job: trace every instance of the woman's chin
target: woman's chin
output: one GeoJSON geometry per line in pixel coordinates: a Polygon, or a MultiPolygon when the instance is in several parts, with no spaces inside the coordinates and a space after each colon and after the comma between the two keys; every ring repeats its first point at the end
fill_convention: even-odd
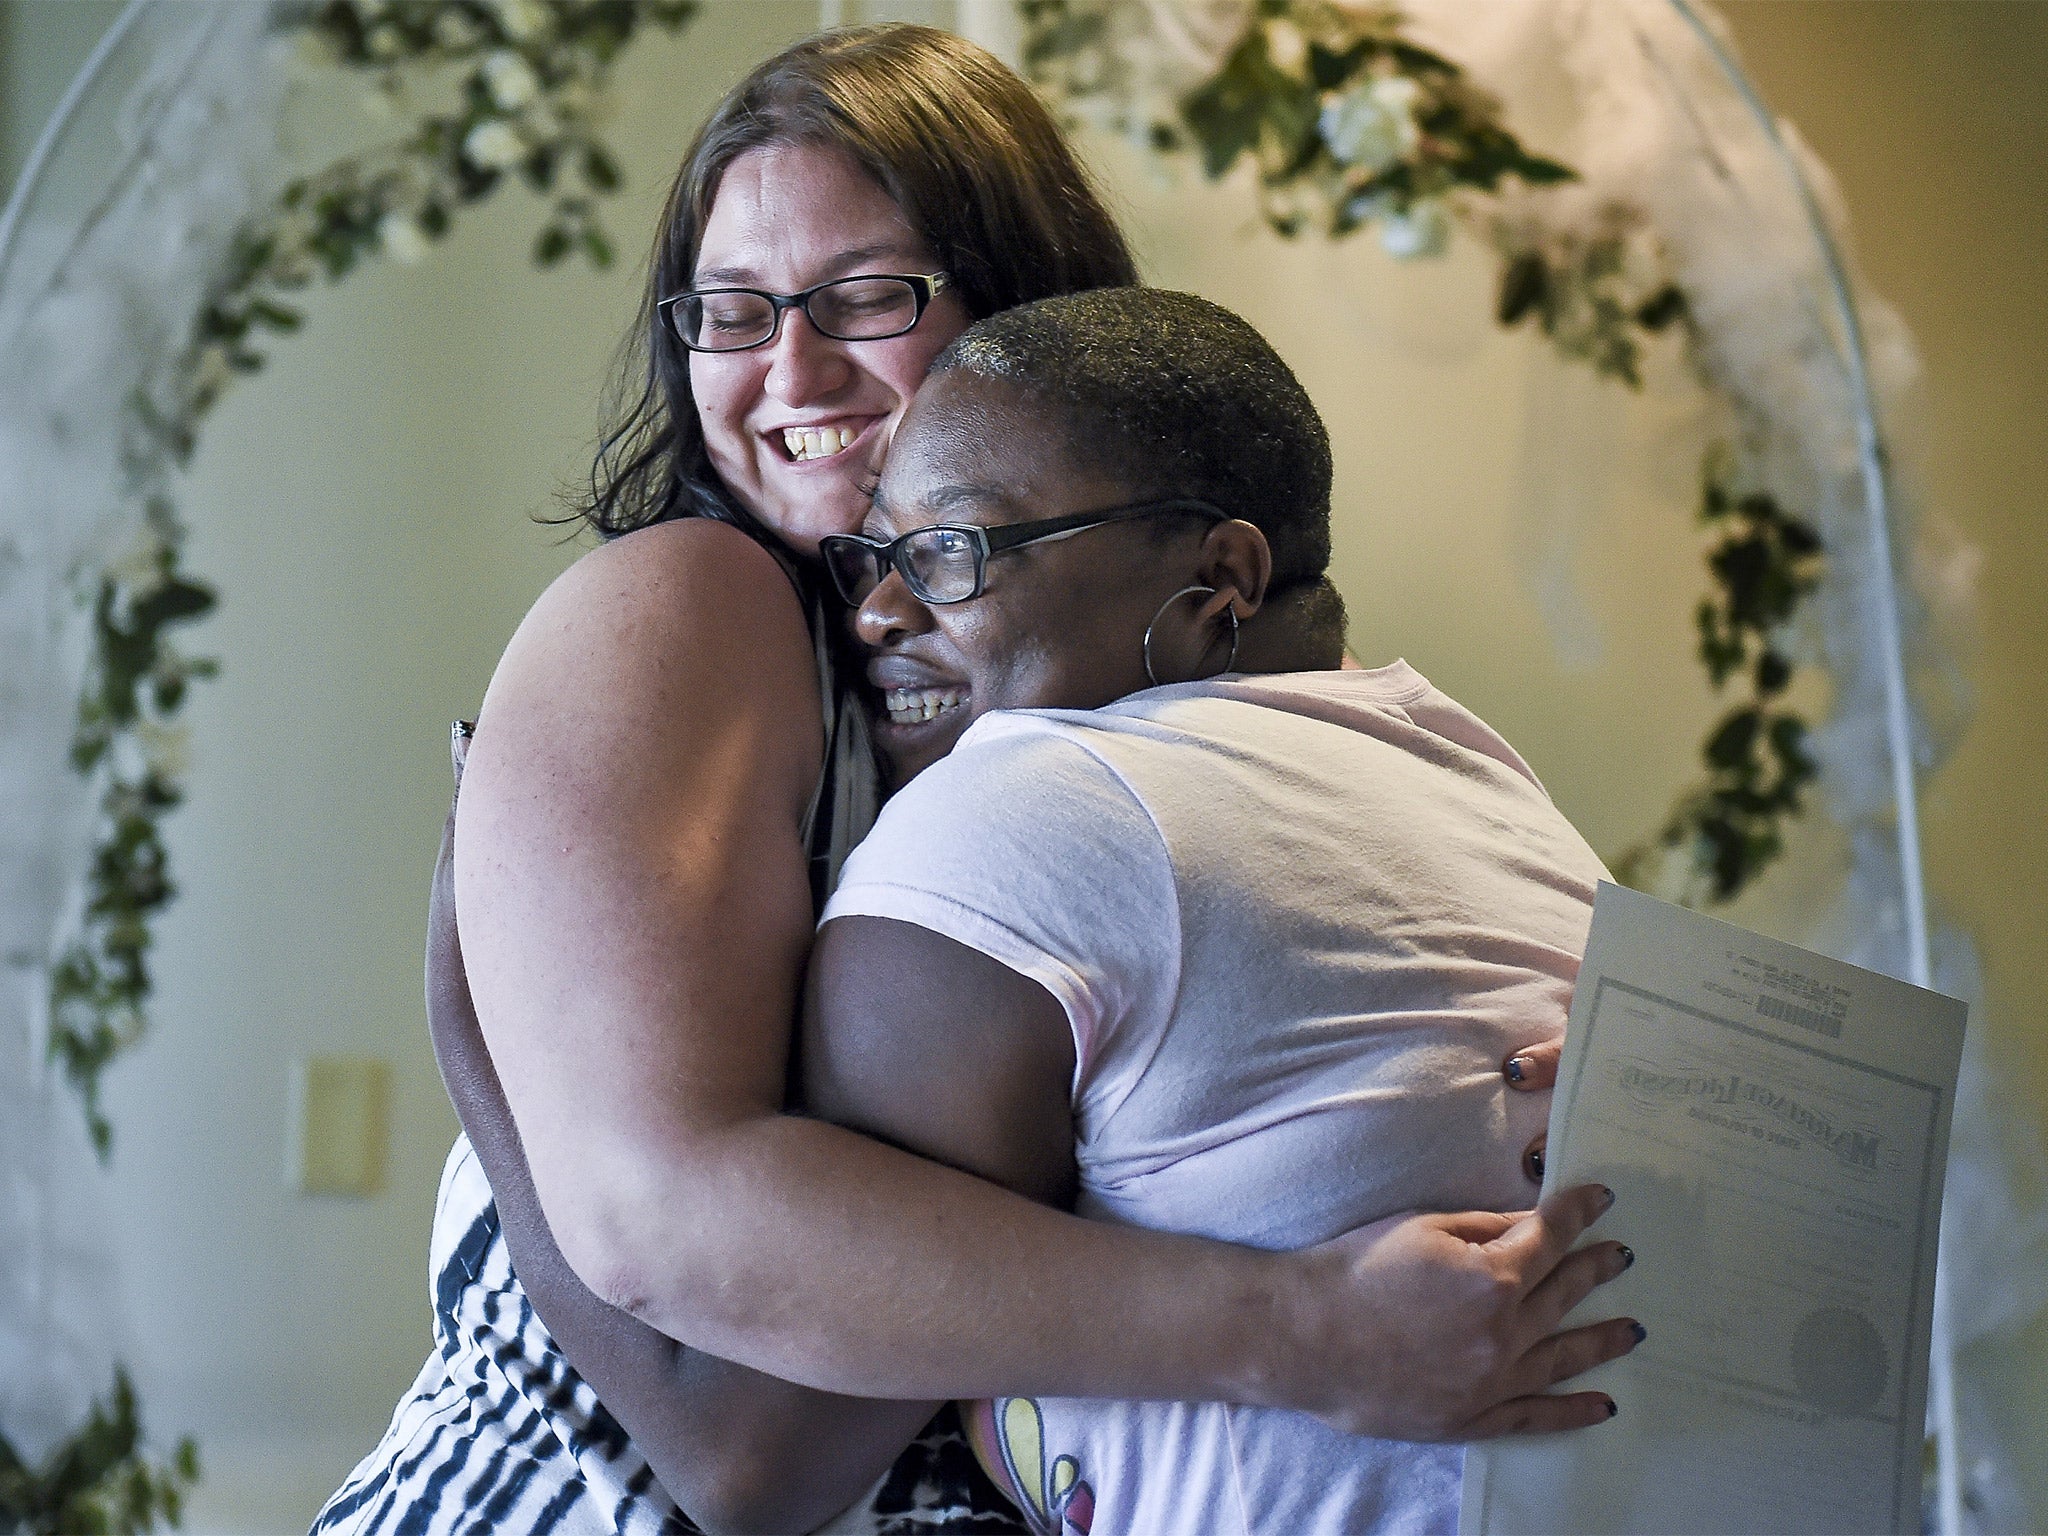
{"type": "Polygon", "coordinates": [[[759,515],[786,545],[803,555],[815,557],[822,537],[860,532],[869,509],[870,497],[863,488],[872,483],[863,467],[851,464],[836,473],[816,473],[802,477],[779,475],[771,505],[759,515]]]}
{"type": "Polygon", "coordinates": [[[826,536],[860,532],[866,513],[866,503],[863,498],[855,505],[845,505],[839,497],[828,502],[786,503],[769,509],[762,519],[782,543],[801,556],[813,559],[818,557],[820,540],[826,536]]]}

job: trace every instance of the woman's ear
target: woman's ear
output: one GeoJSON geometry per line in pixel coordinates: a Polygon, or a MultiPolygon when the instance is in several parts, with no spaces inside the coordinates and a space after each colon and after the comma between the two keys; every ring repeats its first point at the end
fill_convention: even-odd
{"type": "Polygon", "coordinates": [[[1251,619],[1262,607],[1271,578],[1272,560],[1269,544],[1261,530],[1249,522],[1233,519],[1213,525],[1205,538],[1194,579],[1226,596],[1239,622],[1251,619]]]}

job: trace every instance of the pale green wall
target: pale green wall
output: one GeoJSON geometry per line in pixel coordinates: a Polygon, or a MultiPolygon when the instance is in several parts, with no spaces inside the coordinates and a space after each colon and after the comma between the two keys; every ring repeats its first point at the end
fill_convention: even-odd
{"type": "Polygon", "coordinates": [[[35,140],[79,66],[122,7],[122,0],[0,0],[0,188],[10,189],[32,149],[35,140]]]}
{"type": "MultiPolygon", "coordinates": [[[[426,1050],[418,985],[421,894],[446,798],[444,724],[475,706],[498,648],[533,594],[570,554],[529,517],[580,470],[604,363],[633,302],[635,273],[535,275],[521,258],[533,211],[515,198],[471,223],[421,270],[372,270],[314,302],[311,330],[214,422],[187,497],[195,568],[221,582],[226,603],[198,639],[225,658],[224,678],[196,694],[193,798],[171,827],[183,898],[163,928],[158,1035],[111,1083],[121,1141],[112,1193],[138,1372],[157,1429],[199,1431],[213,1467],[195,1529],[269,1531],[301,1524],[350,1459],[367,1448],[426,1348],[425,1240],[433,1185],[453,1125],[426,1050]],[[285,1194],[280,1176],[287,1061],[309,1050],[374,1051],[399,1067],[391,1193],[363,1203],[308,1202],[285,1194]]],[[[1154,281],[1206,291],[1269,330],[1330,417],[1339,467],[1338,573],[1354,609],[1353,647],[1369,661],[1404,654],[1504,729],[1601,848],[1652,824],[1683,781],[1710,704],[1690,657],[1684,616],[1698,585],[1685,431],[1648,404],[1613,410],[1609,396],[1487,320],[1488,263],[1470,250],[1441,265],[1399,268],[1365,245],[1289,247],[1254,229],[1241,198],[1197,187],[1168,196],[1114,151],[1098,149],[1154,281]],[[1584,509],[1581,587],[1606,644],[1597,669],[1560,663],[1526,578],[1525,436],[1566,417],[1599,435],[1625,497],[1584,509]]],[[[2047,472],[2039,428],[2048,292],[2039,268],[2048,8],[2037,5],[1737,3],[1733,22],[1765,90],[1840,174],[1871,280],[1902,309],[1929,359],[1928,497],[1987,550],[1980,726],[1929,792],[1928,838],[1938,901],[1978,933],[1989,971],[1994,1055],[2036,1106],[2048,1099],[2043,784],[2047,472]]],[[[615,127],[632,188],[609,217],[631,262],[686,134],[724,83],[817,17],[815,4],[727,0],[675,43],[648,42],[626,68],[629,100],[615,127]]],[[[4,121],[16,157],[30,100],[52,101],[94,32],[68,4],[20,0],[5,9],[4,121]]],[[[2033,1338],[2001,1370],[2020,1425],[2048,1412],[2048,1337],[2033,1338]]],[[[1794,872],[1752,909],[1759,923],[1800,899],[1794,872]]],[[[2048,1511],[2048,1470],[2034,1462],[2036,1508],[2048,1511]]]]}
{"type": "MultiPolygon", "coordinates": [[[[420,989],[426,881],[448,800],[447,723],[476,709],[497,654],[525,608],[576,550],[532,517],[586,472],[606,367],[633,311],[660,198],[693,128],[717,96],[755,61],[816,24],[815,2],[714,4],[678,41],[653,33],[627,59],[614,135],[629,185],[606,213],[624,255],[612,273],[534,272],[525,261],[539,208],[517,191],[473,219],[418,269],[373,266],[311,299],[306,335],[278,346],[268,372],[230,396],[209,424],[182,507],[192,529],[189,565],[223,590],[222,607],[191,642],[223,658],[221,679],[194,691],[191,795],[167,834],[181,895],[160,929],[154,1035],[109,1076],[109,1109],[118,1129],[108,1220],[128,1306],[119,1326],[155,1435],[198,1434],[209,1470],[188,1529],[276,1533],[302,1528],[350,1465],[370,1448],[430,1347],[426,1247],[435,1183],[456,1127],[428,1051],[420,989]],[[289,1061],[325,1051],[378,1054],[397,1067],[388,1192],[363,1201],[304,1199],[282,1179],[289,1061]]],[[[5,78],[61,82],[95,40],[83,13],[16,6],[5,78]]],[[[320,154],[327,125],[360,119],[352,91],[337,103],[316,91],[296,119],[306,154],[320,154]]]]}

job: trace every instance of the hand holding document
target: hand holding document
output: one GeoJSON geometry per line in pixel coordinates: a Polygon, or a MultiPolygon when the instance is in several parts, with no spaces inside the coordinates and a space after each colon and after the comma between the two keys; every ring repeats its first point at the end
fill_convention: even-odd
{"type": "Polygon", "coordinates": [[[1936,1249],[1949,1124],[1966,1011],[1960,1002],[1747,932],[1623,888],[1600,886],[1548,1127],[1547,1189],[1600,1181],[1618,1195],[1606,1226],[1633,1246],[1639,1262],[1579,1308],[1571,1322],[1630,1314],[1649,1331],[1635,1352],[1570,1384],[1609,1391],[1620,1409],[1616,1422],[1594,1430],[1477,1446],[1468,1454],[1460,1531],[1470,1536],[1563,1532],[1917,1532],[1936,1249]]]}

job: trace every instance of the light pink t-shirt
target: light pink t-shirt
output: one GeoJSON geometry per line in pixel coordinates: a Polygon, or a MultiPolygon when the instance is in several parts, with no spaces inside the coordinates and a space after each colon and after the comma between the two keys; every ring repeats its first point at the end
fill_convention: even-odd
{"type": "MultiPolygon", "coordinates": [[[[953,751],[894,798],[848,863],[823,920],[860,913],[912,922],[978,950],[1044,985],[1066,1010],[1077,1050],[1073,1097],[1083,1215],[1269,1247],[1301,1247],[1404,1209],[1518,1209],[1534,1202],[1519,1156],[1547,1120],[1547,1095],[1507,1092],[1499,1068],[1507,1054],[1562,1031],[1602,866],[1510,746],[1400,662],[1378,670],[1240,677],[1146,691],[1100,711],[1003,711],[976,721],[953,751]]],[[[1001,1399],[980,1409],[980,1437],[1045,1529],[1143,1533],[1445,1531],[1455,1528],[1460,1451],[1347,1438],[1304,1416],[1221,1405],[1001,1399]]]]}

